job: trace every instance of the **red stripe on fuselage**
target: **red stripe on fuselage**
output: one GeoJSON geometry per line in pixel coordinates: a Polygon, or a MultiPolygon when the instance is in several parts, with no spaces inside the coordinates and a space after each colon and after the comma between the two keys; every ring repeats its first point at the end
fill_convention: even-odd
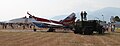
{"type": "Polygon", "coordinates": [[[50,20],[42,18],[35,17],[33,16],[34,19],[38,21],[46,22],[50,22],[50,20]]]}

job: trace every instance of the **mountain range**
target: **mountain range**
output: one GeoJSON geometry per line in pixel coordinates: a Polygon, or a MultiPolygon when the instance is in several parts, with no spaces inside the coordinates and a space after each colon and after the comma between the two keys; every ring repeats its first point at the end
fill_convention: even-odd
{"type": "MultiPolygon", "coordinates": [[[[95,19],[103,20],[109,22],[112,15],[113,16],[119,16],[120,18],[120,8],[111,7],[107,7],[105,8],[100,9],[93,11],[87,11],[88,15],[87,14],[87,18],[91,20],[92,18],[92,20],[95,19]]],[[[69,15],[60,15],[58,16],[53,17],[50,19],[58,20],[63,19],[69,15]]],[[[80,19],[80,13],[76,13],[77,20],[78,19],[80,19]]]]}

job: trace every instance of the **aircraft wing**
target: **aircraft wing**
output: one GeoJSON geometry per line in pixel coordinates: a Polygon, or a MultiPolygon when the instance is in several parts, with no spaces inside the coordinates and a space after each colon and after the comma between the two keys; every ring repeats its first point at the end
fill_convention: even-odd
{"type": "Polygon", "coordinates": [[[52,23],[44,22],[33,22],[34,25],[40,28],[48,28],[53,27],[54,28],[63,27],[63,25],[59,24],[52,23]]]}

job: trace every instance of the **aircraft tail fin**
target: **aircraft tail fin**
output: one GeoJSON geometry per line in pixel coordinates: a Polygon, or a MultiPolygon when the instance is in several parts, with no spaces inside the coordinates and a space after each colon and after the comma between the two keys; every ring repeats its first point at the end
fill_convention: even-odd
{"type": "Polygon", "coordinates": [[[65,25],[70,25],[75,23],[75,21],[76,17],[74,16],[76,16],[75,13],[73,13],[71,14],[63,20],[59,21],[65,25]]]}

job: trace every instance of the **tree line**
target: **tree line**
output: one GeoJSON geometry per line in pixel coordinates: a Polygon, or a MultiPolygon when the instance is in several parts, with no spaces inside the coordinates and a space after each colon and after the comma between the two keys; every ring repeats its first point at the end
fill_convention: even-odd
{"type": "Polygon", "coordinates": [[[119,16],[115,16],[114,19],[115,22],[120,22],[120,20],[119,16]]]}

